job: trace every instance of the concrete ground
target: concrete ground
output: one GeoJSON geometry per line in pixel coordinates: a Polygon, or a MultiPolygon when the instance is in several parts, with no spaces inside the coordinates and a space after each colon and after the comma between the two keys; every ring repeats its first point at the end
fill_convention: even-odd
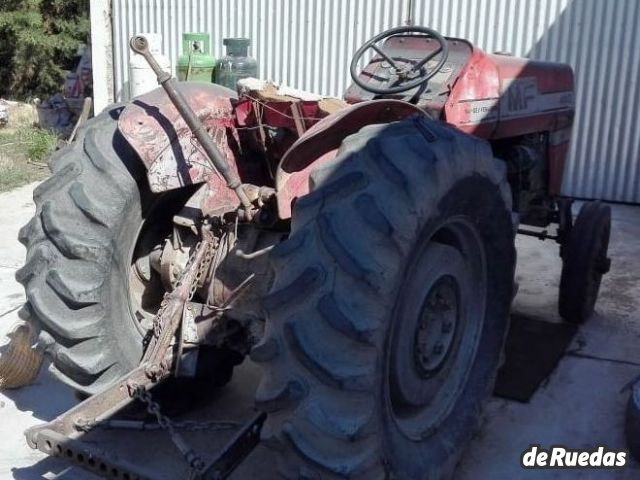
{"type": "MultiPolygon", "coordinates": [[[[578,470],[521,470],[519,461],[522,453],[531,443],[547,447],[560,444],[575,449],[605,445],[612,449],[625,449],[623,427],[625,406],[628,396],[627,385],[640,374],[640,312],[640,207],[614,206],[611,254],[613,261],[612,271],[604,281],[595,317],[582,327],[560,365],[527,405],[496,398],[489,403],[484,427],[467,451],[456,475],[459,480],[494,479],[627,479],[640,477],[640,468],[633,460],[625,469],[600,471],[578,470]]],[[[75,403],[73,393],[57,382],[43,368],[35,384],[19,390],[0,392],[0,479],[88,479],[93,477],[58,460],[50,459],[26,446],[22,433],[25,428],[51,419],[75,403]]],[[[17,311],[24,301],[23,289],[14,279],[15,270],[22,265],[25,251],[16,239],[18,230],[33,214],[32,185],[0,195],[0,345],[4,342],[3,336],[17,320],[17,311]]],[[[526,238],[518,241],[519,258],[518,279],[521,287],[513,308],[520,313],[558,322],[556,303],[559,267],[556,244],[526,238]]],[[[247,363],[222,394],[194,413],[194,417],[244,419],[250,409],[257,376],[255,369],[247,363]]],[[[164,461],[165,469],[159,477],[176,479],[178,474],[167,469],[174,454],[161,433],[132,433],[124,439],[121,432],[106,432],[100,440],[102,444],[118,446],[136,452],[142,462],[164,461]]],[[[263,478],[272,465],[272,459],[260,446],[232,478],[263,478]]],[[[196,442],[200,448],[216,449],[232,433],[220,432],[212,443],[210,435],[203,434],[196,442]]]]}

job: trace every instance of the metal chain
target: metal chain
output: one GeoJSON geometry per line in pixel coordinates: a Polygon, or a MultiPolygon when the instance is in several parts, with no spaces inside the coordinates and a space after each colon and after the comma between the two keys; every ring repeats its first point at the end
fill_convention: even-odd
{"type": "Polygon", "coordinates": [[[151,393],[142,386],[133,383],[129,385],[132,391],[132,396],[145,404],[147,412],[155,416],[157,422],[161,429],[166,430],[169,434],[173,443],[183,456],[191,468],[191,478],[197,478],[203,473],[206,466],[204,461],[177,430],[173,421],[167,416],[162,414],[159,404],[153,400],[151,393]]]}
{"type": "MultiPolygon", "coordinates": [[[[191,468],[191,479],[199,478],[204,471],[205,467],[204,461],[188,443],[184,437],[177,431],[176,424],[167,416],[162,414],[159,404],[153,400],[152,394],[139,384],[130,384],[131,395],[145,404],[147,411],[155,417],[160,428],[168,432],[173,443],[183,456],[191,468]]],[[[216,250],[217,245],[213,237],[208,242],[204,242],[206,250],[192,283],[185,303],[192,300],[201,283],[204,276],[208,275],[216,250]]],[[[166,292],[153,322],[153,335],[159,339],[165,326],[159,322],[167,306],[168,292],[166,292]]],[[[176,283],[175,288],[180,286],[186,272],[192,267],[198,252],[204,243],[199,241],[193,249],[185,266],[179,278],[176,283]]]]}
{"type": "MultiPolygon", "coordinates": [[[[187,442],[183,436],[179,433],[170,418],[162,414],[159,404],[154,401],[149,391],[141,385],[131,384],[132,396],[145,404],[147,411],[155,417],[160,428],[168,432],[175,446],[181,453],[191,468],[191,478],[199,478],[205,467],[204,461],[187,442]]],[[[203,258],[199,265],[194,279],[190,286],[186,302],[191,301],[197,290],[203,278],[209,271],[216,245],[215,241],[212,239],[204,244],[207,249],[203,258]]],[[[153,321],[153,335],[159,340],[165,326],[160,321],[167,306],[168,292],[166,292],[153,321]]],[[[192,267],[198,252],[204,246],[202,242],[198,242],[192,251],[179,279],[176,283],[175,288],[180,286],[186,272],[192,267]]]]}
{"type": "MultiPolygon", "coordinates": [[[[160,428],[156,422],[151,422],[140,420],[111,419],[100,422],[76,421],[75,426],[82,431],[88,431],[92,429],[97,428],[104,430],[120,430],[143,431],[152,431],[160,428]]],[[[190,432],[208,432],[232,430],[239,428],[241,426],[238,422],[230,421],[220,421],[216,420],[208,421],[192,421],[194,420],[178,421],[172,420],[173,429],[190,432]]]]}

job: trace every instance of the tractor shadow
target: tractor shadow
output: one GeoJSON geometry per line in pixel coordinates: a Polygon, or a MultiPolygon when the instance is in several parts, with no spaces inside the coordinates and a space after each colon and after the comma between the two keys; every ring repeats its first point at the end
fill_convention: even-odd
{"type": "Polygon", "coordinates": [[[21,388],[2,391],[2,395],[12,401],[17,409],[23,412],[31,412],[34,418],[43,421],[49,421],[70,408],[78,402],[73,391],[54,377],[49,370],[49,361],[45,360],[35,381],[31,384],[21,388]]]}
{"type": "Polygon", "coordinates": [[[563,322],[558,313],[557,305],[561,264],[558,252],[558,245],[552,241],[542,242],[535,238],[518,235],[516,242],[518,257],[516,275],[518,290],[512,305],[511,322],[505,345],[505,362],[499,370],[494,391],[494,396],[522,403],[528,403],[538,389],[544,386],[564,356],[578,331],[577,326],[563,322]]]}

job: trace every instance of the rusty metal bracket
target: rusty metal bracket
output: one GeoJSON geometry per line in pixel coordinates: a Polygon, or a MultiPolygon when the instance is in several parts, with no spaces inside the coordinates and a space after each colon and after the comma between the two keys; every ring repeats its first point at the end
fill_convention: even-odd
{"type": "Polygon", "coordinates": [[[38,431],[38,449],[48,455],[63,459],[89,471],[106,478],[137,480],[151,480],[152,476],[138,465],[125,460],[114,454],[79,440],[70,438],[56,431],[44,428],[38,431]]]}
{"type": "Polygon", "coordinates": [[[182,310],[186,302],[190,300],[202,270],[201,264],[210,250],[211,239],[205,238],[195,253],[177,288],[166,295],[161,308],[155,317],[159,330],[151,340],[140,365],[116,381],[113,385],[81,402],[52,421],[26,430],[25,435],[30,447],[51,455],[60,455],[60,449],[64,448],[64,454],[66,458],[84,467],[84,460],[91,458],[94,465],[96,459],[100,458],[102,463],[108,465],[107,458],[98,450],[81,442],[77,445],[80,449],[66,445],[76,445],[75,440],[128,405],[135,399],[139,388],[149,390],[170,376],[173,357],[171,341],[180,324],[182,310]]]}
{"type": "Polygon", "coordinates": [[[253,450],[258,444],[260,440],[260,433],[263,425],[267,417],[267,413],[261,412],[243,427],[222,450],[216,459],[207,466],[203,475],[203,480],[219,480],[227,478],[242,462],[253,450]]]}
{"type": "Polygon", "coordinates": [[[25,436],[30,447],[51,454],[49,446],[42,439],[42,433],[46,431],[54,432],[69,439],[76,439],[102,421],[112,416],[133,401],[133,393],[129,387],[133,383],[149,388],[156,386],[169,376],[169,371],[164,371],[152,380],[147,374],[146,370],[147,364],[142,364],[115,382],[112,386],[97,394],[93,395],[48,423],[32,427],[25,431],[25,436]]]}
{"type": "MultiPolygon", "coordinates": [[[[60,458],[72,463],[84,469],[106,478],[134,480],[150,480],[154,479],[154,473],[144,466],[136,464],[114,453],[100,448],[76,438],[72,438],[57,431],[49,428],[48,424],[31,430],[38,430],[33,432],[39,450],[48,455],[60,458]]],[[[262,412],[257,415],[244,426],[225,446],[215,459],[208,464],[204,472],[199,478],[203,480],[222,480],[228,478],[231,474],[253,450],[259,443],[261,429],[267,417],[266,413],[262,412]]]]}
{"type": "Polygon", "coordinates": [[[170,376],[175,358],[171,342],[181,324],[188,329],[198,332],[194,317],[184,326],[184,312],[193,306],[190,302],[202,276],[208,272],[211,262],[213,238],[203,232],[203,241],[196,247],[176,288],[166,295],[154,321],[154,334],[139,366],[117,380],[113,385],[90,397],[48,423],[30,428],[25,433],[29,446],[49,455],[60,457],[81,467],[105,477],[129,480],[139,480],[155,478],[146,465],[136,465],[110,452],[83,441],[79,438],[107,421],[137,398],[147,404],[147,411],[156,415],[159,425],[170,433],[172,441],[184,456],[197,478],[202,478],[205,470],[212,472],[208,478],[225,479],[259,442],[260,431],[266,417],[264,413],[259,415],[243,428],[208,467],[182,436],[176,431],[172,421],[161,413],[159,404],[151,399],[149,391],[170,376]]]}
{"type": "Polygon", "coordinates": [[[132,402],[133,396],[130,386],[132,382],[150,388],[160,383],[169,376],[168,370],[153,380],[146,374],[146,365],[143,364],[119,379],[115,384],[100,393],[90,397],[50,422],[27,429],[25,435],[27,442],[31,448],[37,449],[48,455],[59,457],[107,478],[128,478],[132,480],[141,480],[150,478],[140,467],[121,459],[114,454],[79,440],[81,436],[132,402]]]}
{"type": "Polygon", "coordinates": [[[212,245],[210,238],[205,238],[196,251],[177,288],[166,295],[163,305],[156,317],[160,330],[151,339],[140,365],[116,381],[113,385],[90,397],[50,422],[43,425],[30,428],[24,433],[30,446],[39,450],[38,435],[41,430],[51,430],[71,438],[77,437],[88,430],[94,425],[112,416],[133,401],[135,392],[131,390],[131,385],[141,386],[148,390],[156,386],[170,376],[173,357],[171,341],[180,325],[184,305],[190,300],[202,270],[201,265],[212,245]]]}

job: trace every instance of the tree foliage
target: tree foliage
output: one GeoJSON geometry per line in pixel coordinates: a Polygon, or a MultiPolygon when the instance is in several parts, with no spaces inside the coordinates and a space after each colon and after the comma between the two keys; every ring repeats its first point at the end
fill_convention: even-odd
{"type": "Polygon", "coordinates": [[[79,43],[87,42],[89,30],[89,2],[85,0],[0,0],[0,96],[19,99],[37,96],[42,98],[61,90],[63,86],[65,71],[74,67],[73,63],[79,43]]]}

